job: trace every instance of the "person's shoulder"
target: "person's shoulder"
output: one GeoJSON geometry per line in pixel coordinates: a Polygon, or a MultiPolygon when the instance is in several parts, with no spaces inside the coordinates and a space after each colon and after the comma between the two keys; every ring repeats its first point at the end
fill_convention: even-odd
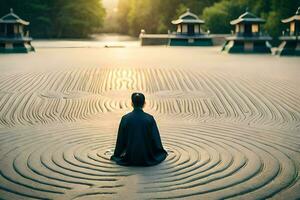
{"type": "Polygon", "coordinates": [[[124,120],[128,118],[132,115],[131,111],[130,113],[128,113],[122,116],[122,120],[123,118],[124,120]]]}
{"type": "Polygon", "coordinates": [[[123,123],[127,121],[130,117],[129,116],[130,113],[128,113],[124,115],[121,117],[121,122],[123,122],[123,123]]]}
{"type": "Polygon", "coordinates": [[[149,119],[153,120],[154,118],[151,114],[144,112],[144,115],[149,119]]]}

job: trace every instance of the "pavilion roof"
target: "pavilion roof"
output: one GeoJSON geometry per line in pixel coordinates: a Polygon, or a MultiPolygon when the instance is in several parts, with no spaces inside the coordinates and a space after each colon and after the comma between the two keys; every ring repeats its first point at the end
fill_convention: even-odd
{"type": "Polygon", "coordinates": [[[192,14],[188,8],[187,11],[178,18],[180,19],[174,20],[173,19],[172,24],[179,24],[183,23],[190,24],[203,24],[205,23],[204,20],[199,19],[199,17],[193,13],[192,14]]]}
{"type": "Polygon", "coordinates": [[[22,19],[17,15],[13,12],[13,9],[10,9],[10,13],[6,15],[1,18],[0,19],[0,24],[18,24],[29,25],[29,22],[26,21],[22,19]]]}
{"type": "Polygon", "coordinates": [[[247,11],[244,13],[236,19],[231,21],[230,24],[233,25],[241,23],[265,23],[265,20],[258,17],[252,13],[247,11]]]}
{"type": "Polygon", "coordinates": [[[294,21],[300,21],[300,8],[299,6],[295,14],[295,15],[289,18],[282,20],[283,23],[288,23],[294,21]]]}

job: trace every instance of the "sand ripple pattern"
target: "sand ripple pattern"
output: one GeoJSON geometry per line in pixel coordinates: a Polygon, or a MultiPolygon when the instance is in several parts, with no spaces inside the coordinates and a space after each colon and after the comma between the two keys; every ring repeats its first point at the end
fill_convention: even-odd
{"type": "Polygon", "coordinates": [[[262,129],[244,128],[242,132],[240,126],[207,123],[199,124],[186,124],[182,123],[170,124],[161,124],[161,130],[164,144],[169,153],[166,161],[156,167],[140,168],[120,167],[109,161],[114,142],[110,132],[112,124],[104,123],[98,126],[87,124],[80,126],[73,125],[59,126],[46,128],[38,126],[35,130],[29,129],[18,133],[17,128],[5,132],[1,129],[1,159],[0,194],[3,199],[65,199],[107,199],[124,197],[125,191],[130,192],[130,197],[138,199],[200,199],[223,199],[227,198],[240,199],[263,199],[271,197],[278,199],[294,199],[300,195],[298,174],[299,170],[300,153],[299,149],[300,137],[295,137],[292,133],[288,134],[282,131],[272,132],[262,129]]]}
{"type": "Polygon", "coordinates": [[[290,82],[231,74],[168,68],[133,68],[129,69],[117,68],[84,68],[76,70],[66,70],[51,72],[21,73],[1,77],[0,82],[0,199],[137,199],[299,199],[300,195],[300,106],[300,91],[290,82]],[[159,124],[163,143],[169,154],[166,161],[154,167],[142,168],[117,166],[109,160],[113,150],[120,116],[131,109],[129,97],[133,91],[143,91],[147,97],[147,111],[154,115],[159,124]]]}
{"type": "Polygon", "coordinates": [[[129,98],[132,91],[142,91],[147,95],[148,101],[147,108],[150,112],[186,120],[205,121],[219,119],[240,123],[245,121],[248,125],[259,124],[268,126],[291,127],[300,128],[300,90],[296,88],[291,83],[260,79],[253,79],[246,77],[235,77],[228,74],[215,74],[203,72],[196,72],[179,69],[157,69],[153,68],[111,69],[85,68],[80,70],[39,73],[16,74],[1,78],[0,83],[0,124],[6,126],[37,124],[45,124],[57,121],[74,121],[87,119],[94,115],[111,112],[121,112],[128,111],[131,107],[129,98]]]}

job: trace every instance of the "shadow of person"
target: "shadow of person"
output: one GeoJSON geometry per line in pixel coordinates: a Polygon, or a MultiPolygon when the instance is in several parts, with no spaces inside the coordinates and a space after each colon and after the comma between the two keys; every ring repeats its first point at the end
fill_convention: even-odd
{"type": "Polygon", "coordinates": [[[143,108],[145,104],[145,96],[141,93],[133,93],[131,97],[132,101],[133,111],[123,116],[119,125],[118,134],[117,138],[116,145],[113,156],[111,156],[111,160],[115,161],[118,165],[133,166],[152,166],[157,164],[161,162],[166,159],[167,153],[163,148],[158,128],[155,120],[153,116],[143,111],[143,108]]]}

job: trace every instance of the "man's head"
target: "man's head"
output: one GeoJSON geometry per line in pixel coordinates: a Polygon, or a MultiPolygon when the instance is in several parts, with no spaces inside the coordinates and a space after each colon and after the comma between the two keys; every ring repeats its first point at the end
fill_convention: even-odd
{"type": "Polygon", "coordinates": [[[143,108],[143,107],[145,103],[145,96],[141,93],[133,93],[131,97],[133,107],[136,108],[143,108]]]}

